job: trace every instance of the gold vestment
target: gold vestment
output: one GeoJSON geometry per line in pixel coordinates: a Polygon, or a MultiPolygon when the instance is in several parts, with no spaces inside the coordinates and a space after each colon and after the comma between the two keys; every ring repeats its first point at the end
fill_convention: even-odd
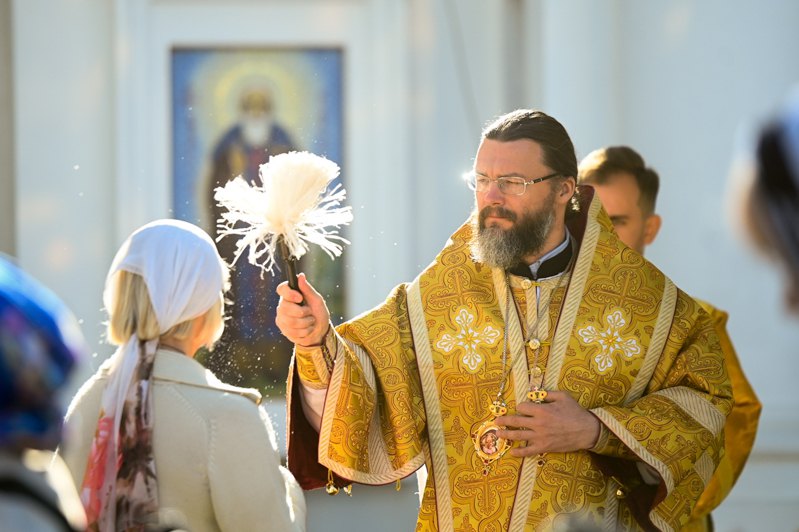
{"type": "Polygon", "coordinates": [[[718,334],[731,383],[733,396],[733,406],[724,428],[725,436],[725,453],[712,478],[699,500],[692,513],[691,520],[683,530],[687,532],[703,532],[712,529],[708,520],[709,513],[720,505],[732,489],[740,475],[753,447],[762,406],[750,383],[746,377],[726,329],[728,314],[704,301],[697,300],[701,307],[709,314],[718,334]]]}
{"type": "Polygon", "coordinates": [[[336,328],[320,348],[295,348],[296,375],[309,387],[328,390],[317,445],[303,417],[294,381],[289,392],[289,467],[305,488],[320,486],[327,467],[342,478],[365,484],[386,484],[408,476],[426,463],[428,476],[416,530],[548,530],[565,523],[592,523],[603,528],[632,530],[655,527],[672,531],[685,524],[722,456],[724,424],[731,408],[730,382],[725,369],[719,339],[708,315],[654,266],[618,240],[599,201],[583,188],[582,213],[567,223],[576,243],[573,267],[563,275],[539,281],[541,320],[537,317],[534,281],[509,275],[516,311],[505,317],[507,296],[506,273],[473,261],[469,249],[471,226],[467,222],[453,235],[437,258],[411,283],[398,286],[382,305],[336,328]],[[504,396],[510,414],[527,395],[533,361],[543,370],[544,389],[566,391],[602,422],[601,436],[594,449],[519,459],[508,453],[494,463],[486,476],[472,441],[472,432],[489,418],[488,409],[503,381],[503,336],[508,333],[508,376],[504,396]],[[525,344],[531,333],[545,341],[537,352],[525,344]],[[312,451],[321,465],[310,464],[312,451]]]}

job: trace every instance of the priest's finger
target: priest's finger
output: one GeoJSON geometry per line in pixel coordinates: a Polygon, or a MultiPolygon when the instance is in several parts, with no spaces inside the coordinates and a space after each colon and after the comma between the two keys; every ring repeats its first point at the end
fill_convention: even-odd
{"type": "Polygon", "coordinates": [[[276,309],[276,316],[283,318],[300,318],[314,316],[313,310],[308,306],[292,302],[285,299],[281,298],[276,309]]]}
{"type": "Polygon", "coordinates": [[[282,293],[276,309],[276,322],[281,322],[285,324],[290,324],[291,320],[305,318],[314,321],[323,320],[327,320],[327,316],[322,312],[320,312],[316,309],[304,304],[301,294],[286,287],[285,290],[281,287],[278,293],[282,293]]]}
{"type": "Polygon", "coordinates": [[[535,441],[530,441],[525,445],[519,446],[515,446],[511,448],[510,453],[512,456],[521,458],[532,457],[540,455],[547,451],[541,448],[535,441]]]}
{"type": "Polygon", "coordinates": [[[302,344],[306,343],[305,340],[314,330],[313,326],[308,326],[294,320],[284,320],[277,318],[275,322],[281,332],[287,339],[296,344],[302,344]]]}
{"type": "Polygon", "coordinates": [[[315,288],[311,284],[304,273],[300,273],[297,278],[299,287],[302,295],[306,302],[310,305],[312,301],[315,303],[323,302],[323,298],[315,288]]]}
{"type": "Polygon", "coordinates": [[[496,418],[495,422],[497,425],[506,426],[509,430],[518,429],[524,430],[527,429],[533,430],[542,423],[533,416],[521,415],[515,414],[517,415],[507,415],[496,418]]]}
{"type": "Polygon", "coordinates": [[[295,333],[313,330],[317,324],[317,320],[313,315],[297,316],[291,316],[284,313],[279,313],[276,317],[275,322],[281,330],[285,329],[287,331],[295,333]]]}
{"type": "Polygon", "coordinates": [[[528,441],[534,439],[535,435],[535,431],[526,429],[522,430],[505,429],[497,431],[497,436],[511,441],[528,441]]]}
{"type": "Polygon", "coordinates": [[[303,299],[303,295],[299,292],[294,290],[289,287],[288,282],[284,281],[285,282],[280,283],[276,289],[277,294],[283,299],[290,302],[297,304],[302,303],[303,299]]]}
{"type": "Polygon", "coordinates": [[[517,404],[516,408],[516,412],[521,415],[525,416],[529,416],[542,415],[546,413],[547,403],[537,403],[530,401],[524,401],[517,404]]]}

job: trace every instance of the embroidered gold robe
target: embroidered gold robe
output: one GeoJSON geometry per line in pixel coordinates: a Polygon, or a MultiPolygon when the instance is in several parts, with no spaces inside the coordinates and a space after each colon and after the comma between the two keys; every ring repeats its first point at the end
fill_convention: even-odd
{"type": "Polygon", "coordinates": [[[296,374],[307,387],[327,390],[318,441],[302,415],[296,381],[289,387],[289,467],[304,488],[323,486],[327,467],[340,477],[364,484],[386,484],[410,475],[425,463],[428,477],[416,530],[548,530],[565,523],[591,523],[608,530],[652,528],[675,530],[685,523],[719,462],[723,444],[723,428],[731,407],[730,383],[723,362],[719,340],[707,313],[651,264],[619,241],[598,201],[583,189],[582,213],[568,225],[579,246],[570,273],[539,282],[540,296],[536,305],[536,282],[510,275],[513,304],[508,304],[506,273],[475,262],[469,252],[470,225],[465,223],[451,238],[436,260],[411,283],[398,286],[382,305],[336,328],[322,348],[295,348],[296,374]],[[508,349],[504,398],[511,413],[529,390],[532,365],[542,368],[544,389],[567,391],[603,423],[599,440],[591,451],[556,453],[522,459],[505,454],[486,476],[471,435],[489,417],[488,408],[501,388],[503,337],[507,331],[508,349]],[[537,351],[523,343],[530,333],[546,341],[537,351]],[[647,485],[641,471],[656,481],[647,485]]]}
{"type": "Polygon", "coordinates": [[[704,301],[697,300],[701,307],[709,314],[718,334],[731,383],[733,396],[733,406],[724,428],[725,438],[725,453],[711,480],[699,500],[693,511],[691,520],[683,530],[687,532],[700,532],[711,530],[707,518],[711,511],[720,505],[729,493],[740,475],[754,445],[762,405],[745,375],[742,367],[726,329],[728,314],[704,301]]]}

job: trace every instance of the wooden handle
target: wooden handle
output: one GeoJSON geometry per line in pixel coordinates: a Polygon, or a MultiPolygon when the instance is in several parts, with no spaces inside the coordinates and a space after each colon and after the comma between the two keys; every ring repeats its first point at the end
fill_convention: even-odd
{"type": "Polygon", "coordinates": [[[294,290],[299,292],[299,289],[296,270],[296,261],[290,254],[287,246],[282,235],[278,239],[277,245],[278,251],[286,267],[286,275],[289,286],[294,290]]]}

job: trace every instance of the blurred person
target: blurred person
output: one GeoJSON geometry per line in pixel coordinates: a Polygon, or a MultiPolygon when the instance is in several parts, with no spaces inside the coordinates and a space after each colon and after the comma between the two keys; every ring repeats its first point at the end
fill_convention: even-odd
{"type": "Polygon", "coordinates": [[[518,110],[498,118],[483,130],[469,182],[475,193],[475,209],[434,260],[413,282],[398,285],[380,306],[334,328],[324,300],[301,273],[298,292],[281,283],[276,323],[295,346],[295,365],[289,376],[288,466],[306,489],[349,481],[380,485],[404,478],[425,464],[429,473],[417,522],[417,530],[553,530],[577,522],[612,530],[676,529],[684,525],[721,455],[724,422],[733,402],[717,335],[707,314],[641,255],[623,245],[590,187],[576,186],[577,161],[569,134],[557,120],[540,111],[518,110]],[[497,435],[488,454],[482,446],[486,434],[497,435]]]}
{"type": "Polygon", "coordinates": [[[0,529],[7,531],[71,531],[84,530],[86,525],[85,515],[70,475],[63,462],[52,453],[61,440],[63,412],[59,398],[76,363],[85,355],[85,343],[74,316],[54,294],[8,261],[0,257],[0,529]]]}
{"type": "MultiPolygon", "coordinates": [[[[641,155],[628,146],[615,146],[598,149],[590,153],[580,162],[578,182],[593,186],[623,243],[643,255],[647,246],[654,242],[661,226],[662,219],[655,211],[660,178],[654,169],[647,167],[641,155]]],[[[725,454],[692,513],[691,520],[684,530],[712,530],[711,511],[719,505],[730,492],[741,473],[753,447],[762,406],[744,373],[726,329],[728,314],[704,301],[697,299],[702,308],[710,315],[718,333],[733,392],[733,408],[725,425],[725,454]]]]}
{"type": "Polygon", "coordinates": [[[72,438],[63,445],[63,456],[79,486],[91,530],[101,531],[179,527],[195,532],[259,530],[269,526],[276,530],[304,530],[305,498],[291,475],[281,466],[272,425],[265,411],[259,407],[260,394],[254,390],[225,385],[193,358],[200,347],[211,347],[223,331],[223,295],[229,271],[209,236],[197,227],[182,221],[160,220],[141,227],[124,242],[114,258],[105,282],[104,304],[108,314],[108,338],[119,348],[78,391],[67,412],[66,423],[72,438]]]}
{"type": "Polygon", "coordinates": [[[737,170],[743,181],[743,192],[739,198],[739,207],[744,229],[749,239],[757,249],[777,263],[782,271],[784,279],[784,298],[786,307],[793,313],[799,315],[799,89],[797,89],[778,115],[765,124],[759,132],[751,165],[744,165],[737,170]]]}

